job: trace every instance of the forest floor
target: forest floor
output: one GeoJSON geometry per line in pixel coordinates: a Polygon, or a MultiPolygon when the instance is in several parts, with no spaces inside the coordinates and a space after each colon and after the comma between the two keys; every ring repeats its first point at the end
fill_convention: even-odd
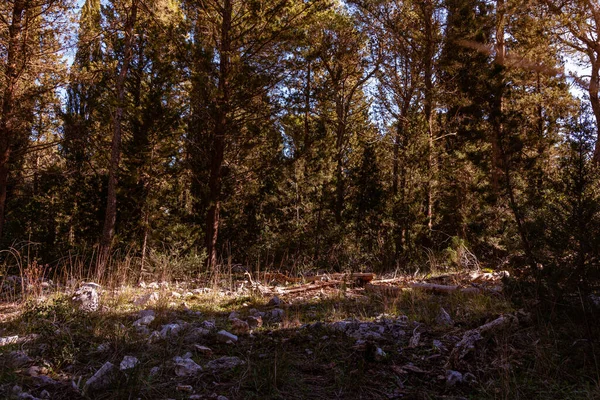
{"type": "Polygon", "coordinates": [[[378,290],[344,281],[338,285],[313,285],[262,286],[262,293],[241,276],[239,282],[231,278],[207,288],[200,282],[124,286],[112,289],[99,289],[99,310],[86,313],[71,301],[73,289],[50,290],[26,301],[0,302],[0,398],[33,399],[425,399],[600,399],[598,354],[600,330],[596,314],[559,307],[550,310],[534,301],[514,302],[496,285],[493,290],[464,291],[459,288],[473,287],[469,278],[459,274],[426,281],[447,286],[449,278],[458,290],[431,290],[407,285],[412,276],[380,281],[398,290],[378,290]]]}

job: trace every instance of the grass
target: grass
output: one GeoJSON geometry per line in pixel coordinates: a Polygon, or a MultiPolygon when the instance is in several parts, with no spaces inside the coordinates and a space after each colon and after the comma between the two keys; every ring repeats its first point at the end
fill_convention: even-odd
{"type": "Polygon", "coordinates": [[[172,285],[168,288],[145,289],[135,286],[124,286],[102,292],[102,311],[88,314],[76,310],[69,300],[68,294],[58,291],[46,293],[42,302],[32,297],[20,304],[17,311],[0,325],[0,336],[37,334],[30,342],[0,347],[0,353],[7,355],[12,351],[23,350],[34,360],[32,364],[45,367],[49,377],[59,382],[57,386],[37,386],[35,378],[27,375],[27,366],[11,366],[8,357],[0,357],[0,397],[9,396],[11,387],[18,384],[35,396],[48,389],[54,399],[128,399],[189,398],[190,393],[177,391],[178,385],[191,385],[195,393],[208,398],[213,394],[224,395],[231,399],[378,399],[399,398],[422,399],[454,398],[487,399],[600,399],[596,353],[600,337],[594,314],[577,319],[572,312],[554,313],[550,319],[543,309],[531,309],[531,320],[508,332],[500,332],[484,339],[464,363],[456,367],[447,365],[448,352],[466,330],[475,328],[505,313],[518,312],[509,300],[501,296],[461,294],[437,295],[418,290],[406,290],[394,297],[374,296],[359,288],[329,289],[286,298],[285,317],[281,323],[267,323],[250,336],[242,336],[237,344],[219,343],[213,334],[200,342],[214,350],[212,358],[195,352],[193,345],[183,339],[190,326],[178,337],[151,343],[131,325],[142,308],[134,305],[133,300],[152,291],[161,293],[158,302],[150,306],[157,314],[149,329],[158,331],[163,324],[184,321],[192,326],[204,320],[214,320],[219,329],[230,329],[229,313],[236,310],[244,319],[252,308],[269,311],[268,298],[229,291],[234,288],[229,277],[226,281],[227,290],[213,290],[207,293],[184,295],[191,288],[172,285]],[[373,322],[381,314],[408,316],[410,324],[404,337],[390,338],[358,348],[354,339],[329,328],[326,323],[352,318],[373,322]],[[189,351],[193,352],[193,360],[203,366],[212,359],[224,356],[235,356],[245,361],[245,365],[218,374],[207,370],[193,377],[177,377],[169,361],[189,351]],[[81,389],[86,380],[108,360],[117,366],[126,354],[137,357],[141,363],[130,373],[119,373],[111,387],[98,393],[84,393],[74,388],[72,382],[81,389]],[[446,370],[451,367],[476,376],[476,383],[447,386],[445,380],[446,370]],[[455,325],[447,327],[436,324],[435,320],[442,307],[451,315],[455,325]],[[421,333],[421,345],[412,349],[407,344],[415,326],[421,333]],[[381,347],[387,355],[380,361],[373,357],[374,347],[381,347]],[[440,352],[431,343],[439,340],[446,349],[440,352]],[[155,366],[162,368],[154,376],[149,373],[155,366]],[[172,296],[173,290],[183,295],[179,298],[172,296]]]}

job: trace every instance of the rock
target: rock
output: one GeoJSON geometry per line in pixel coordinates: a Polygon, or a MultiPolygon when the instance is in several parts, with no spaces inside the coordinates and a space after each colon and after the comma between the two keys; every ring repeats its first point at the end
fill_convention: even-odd
{"type": "Polygon", "coordinates": [[[353,323],[352,321],[343,320],[341,321],[337,321],[330,324],[331,329],[332,329],[339,332],[345,332],[351,327],[353,323]]]}
{"type": "Polygon", "coordinates": [[[46,367],[34,366],[36,365],[29,367],[26,372],[26,374],[32,377],[37,377],[42,374],[46,374],[48,373],[48,369],[46,367]]]}
{"type": "Polygon", "coordinates": [[[215,323],[212,321],[210,321],[206,320],[208,321],[204,321],[201,323],[201,327],[210,331],[214,331],[217,329],[215,323]]]}
{"type": "Polygon", "coordinates": [[[232,328],[232,332],[236,335],[243,335],[248,334],[250,329],[249,324],[245,321],[238,319],[232,319],[231,322],[232,328]]]}
{"type": "Polygon", "coordinates": [[[190,393],[193,391],[193,387],[190,385],[188,385],[178,384],[176,388],[177,391],[181,392],[185,392],[190,393]]]}
{"type": "Polygon", "coordinates": [[[229,314],[228,319],[230,321],[241,318],[240,317],[240,314],[238,312],[234,311],[229,314]]]}
{"type": "Polygon", "coordinates": [[[133,324],[134,327],[137,327],[149,325],[155,318],[153,315],[147,315],[135,321],[133,324]]]}
{"type": "Polygon", "coordinates": [[[37,386],[54,386],[59,384],[60,383],[51,378],[45,375],[39,375],[34,378],[34,380],[37,386]]]}
{"type": "Polygon", "coordinates": [[[439,340],[433,340],[432,344],[435,349],[439,351],[443,349],[444,347],[441,341],[439,340]]]}
{"type": "Polygon", "coordinates": [[[174,357],[175,367],[175,371],[176,375],[181,377],[186,376],[191,376],[196,374],[202,371],[202,367],[196,363],[192,359],[185,357],[174,357]]]}
{"type": "Polygon", "coordinates": [[[161,339],[161,336],[159,331],[154,331],[149,335],[148,339],[148,343],[154,343],[161,339]]]}
{"type": "Polygon", "coordinates": [[[25,353],[24,351],[18,350],[19,351],[14,351],[10,352],[8,357],[9,363],[9,365],[15,368],[21,368],[33,362],[34,360],[25,353]]]}
{"type": "Polygon", "coordinates": [[[212,356],[213,352],[209,347],[204,346],[196,344],[194,347],[195,350],[199,353],[203,355],[208,357],[212,356]]]}
{"type": "Polygon", "coordinates": [[[156,366],[152,368],[151,369],[149,372],[149,376],[152,377],[153,377],[159,374],[161,370],[161,367],[157,366],[156,366]]]}
{"type": "Polygon", "coordinates": [[[40,392],[40,397],[43,399],[50,399],[51,397],[50,393],[46,390],[45,389],[40,392]]]}
{"type": "Polygon", "coordinates": [[[136,326],[136,332],[141,335],[145,336],[149,336],[151,333],[150,329],[145,325],[139,325],[141,326],[136,326]]]}
{"type": "Polygon", "coordinates": [[[253,329],[262,327],[263,324],[262,317],[258,316],[249,316],[246,321],[247,321],[248,324],[250,329],[253,329]]]}
{"type": "Polygon", "coordinates": [[[267,305],[270,306],[278,307],[282,306],[283,302],[282,301],[278,296],[273,296],[275,297],[271,298],[267,305]]]}
{"type": "Polygon", "coordinates": [[[161,330],[159,334],[162,339],[166,339],[168,337],[173,337],[178,335],[181,329],[181,325],[177,324],[165,324],[167,325],[163,325],[161,330]]]}
{"type": "Polygon", "coordinates": [[[19,336],[15,335],[15,336],[0,337],[0,347],[3,346],[11,344],[14,344],[18,343],[19,339],[19,336]]]}
{"type": "Polygon", "coordinates": [[[468,384],[473,384],[477,382],[476,376],[471,373],[468,372],[463,375],[463,382],[467,383],[468,384]]]}
{"type": "Polygon", "coordinates": [[[112,383],[114,379],[114,366],[111,362],[106,362],[92,377],[87,380],[84,386],[84,391],[95,391],[103,389],[109,387],[112,383]]]}
{"type": "Polygon", "coordinates": [[[151,303],[156,303],[154,302],[158,301],[159,297],[158,293],[154,292],[141,296],[137,298],[133,301],[133,304],[137,306],[144,306],[151,303]]]}
{"type": "Polygon", "coordinates": [[[139,361],[136,357],[130,356],[125,356],[121,362],[120,365],[120,370],[123,371],[135,368],[138,365],[139,361]]]}
{"type": "Polygon", "coordinates": [[[153,289],[157,289],[159,288],[159,284],[156,282],[151,282],[151,283],[147,285],[147,287],[153,289]]]}
{"type": "Polygon", "coordinates": [[[452,319],[445,309],[442,307],[438,315],[435,320],[437,324],[446,326],[450,326],[454,324],[452,319]]]}
{"type": "Polygon", "coordinates": [[[375,351],[375,359],[376,361],[380,361],[384,360],[387,355],[381,348],[377,347],[375,351]]]}
{"type": "Polygon", "coordinates": [[[413,333],[413,335],[409,341],[409,347],[412,348],[418,347],[419,345],[421,333],[415,330],[413,333]]]}
{"type": "Polygon", "coordinates": [[[211,361],[206,364],[206,368],[215,371],[225,370],[229,370],[241,365],[245,365],[245,362],[239,358],[234,356],[225,356],[211,361]]]}
{"type": "Polygon", "coordinates": [[[227,343],[228,342],[233,342],[233,343],[237,342],[238,338],[237,336],[224,330],[222,330],[217,333],[217,338],[219,341],[227,343]]]}
{"type": "Polygon", "coordinates": [[[21,400],[42,400],[26,392],[23,392],[18,395],[18,399],[21,400]]]}
{"type": "Polygon", "coordinates": [[[184,342],[189,344],[197,342],[201,340],[207,336],[210,335],[210,331],[204,328],[198,327],[194,328],[187,333],[184,338],[184,342]]]}
{"type": "Polygon", "coordinates": [[[463,376],[460,372],[452,370],[448,370],[447,369],[445,379],[446,377],[446,384],[449,386],[453,386],[459,383],[463,382],[463,376]]]}
{"type": "Polygon", "coordinates": [[[171,293],[171,297],[176,298],[178,299],[182,297],[183,296],[179,293],[174,291],[171,293]]]}
{"type": "Polygon", "coordinates": [[[254,316],[252,317],[257,317],[264,318],[266,314],[264,313],[266,312],[262,312],[254,308],[248,310],[249,315],[254,316]]]}
{"type": "Polygon", "coordinates": [[[139,318],[142,319],[149,316],[155,317],[155,311],[151,309],[144,309],[146,310],[141,310],[138,314],[139,318]]]}
{"type": "Polygon", "coordinates": [[[229,400],[227,397],[220,395],[217,397],[217,400],[229,400]]]}
{"type": "Polygon", "coordinates": [[[283,309],[278,308],[274,308],[276,309],[271,310],[269,314],[269,318],[268,318],[270,322],[280,322],[282,321],[285,314],[283,309]]]}
{"type": "Polygon", "coordinates": [[[99,352],[105,352],[109,350],[110,350],[110,344],[108,343],[102,343],[96,347],[96,351],[99,352]]]}
{"type": "Polygon", "coordinates": [[[98,289],[101,287],[98,284],[91,282],[82,284],[77,290],[72,297],[73,302],[77,304],[80,310],[86,312],[94,312],[98,310],[99,306],[99,298],[98,289]]]}

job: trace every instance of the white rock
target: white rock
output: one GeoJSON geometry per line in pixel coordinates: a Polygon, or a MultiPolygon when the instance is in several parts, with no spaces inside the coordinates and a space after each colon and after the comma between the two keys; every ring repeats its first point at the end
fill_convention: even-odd
{"type": "Polygon", "coordinates": [[[214,322],[212,321],[207,321],[209,320],[201,322],[201,326],[205,329],[212,331],[216,330],[216,326],[214,322]]]}
{"type": "Polygon", "coordinates": [[[463,381],[463,376],[460,372],[451,370],[447,370],[446,373],[446,384],[449,386],[453,386],[463,381]]]}
{"type": "Polygon", "coordinates": [[[184,342],[189,343],[194,343],[199,341],[210,334],[210,330],[200,327],[198,327],[193,329],[186,334],[184,338],[184,342]]]}
{"type": "Polygon", "coordinates": [[[177,376],[191,376],[196,374],[202,371],[202,367],[189,358],[179,357],[174,357],[175,367],[175,372],[177,376]]]}
{"type": "Polygon", "coordinates": [[[234,356],[230,357],[231,356],[225,356],[211,361],[206,364],[206,368],[213,370],[226,370],[232,369],[238,366],[246,364],[245,362],[239,358],[234,356]]]}
{"type": "Polygon", "coordinates": [[[139,361],[136,357],[130,356],[125,356],[121,362],[120,365],[120,370],[123,371],[135,368],[138,365],[139,361]]]}
{"type": "Polygon", "coordinates": [[[138,315],[139,315],[139,318],[142,319],[148,316],[156,317],[155,312],[155,311],[151,309],[144,309],[146,310],[141,310],[138,315]]]}
{"type": "Polygon", "coordinates": [[[139,306],[144,306],[148,304],[156,302],[158,300],[159,296],[157,292],[154,292],[141,296],[137,298],[133,301],[133,304],[139,306]]]}
{"type": "Polygon", "coordinates": [[[260,316],[250,316],[247,318],[247,322],[248,324],[250,329],[253,329],[262,327],[263,323],[262,317],[260,316]]]}
{"type": "Polygon", "coordinates": [[[174,291],[171,294],[171,295],[173,298],[177,298],[177,299],[182,297],[183,296],[179,293],[174,291]]]}
{"type": "Polygon", "coordinates": [[[23,351],[19,350],[15,351],[11,351],[8,356],[9,364],[12,366],[17,368],[22,367],[33,362],[34,360],[30,357],[23,351]]]}
{"type": "Polygon", "coordinates": [[[199,353],[205,356],[211,356],[213,353],[212,349],[209,348],[209,347],[196,344],[194,347],[195,350],[199,353]]]}
{"type": "Polygon", "coordinates": [[[90,391],[99,390],[107,387],[111,385],[113,378],[114,365],[110,362],[106,362],[92,377],[87,380],[84,387],[84,391],[90,391]]]}
{"type": "Polygon", "coordinates": [[[281,322],[283,319],[285,313],[283,312],[285,311],[279,308],[276,308],[270,311],[269,320],[272,322],[281,322]]]}
{"type": "Polygon", "coordinates": [[[238,312],[234,311],[233,311],[229,314],[228,319],[230,321],[231,321],[235,319],[239,319],[240,318],[240,314],[238,312]]]}
{"type": "Polygon", "coordinates": [[[0,346],[6,346],[4,345],[14,344],[18,343],[19,337],[20,336],[14,335],[16,336],[12,336],[2,337],[0,339],[0,346]]]}
{"type": "Polygon", "coordinates": [[[161,369],[159,366],[156,366],[152,368],[151,369],[149,372],[149,375],[152,377],[158,375],[160,373],[161,369]]]}
{"type": "Polygon", "coordinates": [[[237,342],[238,338],[237,336],[224,330],[222,330],[217,333],[217,339],[222,342],[237,342]]]}
{"type": "Polygon", "coordinates": [[[181,392],[185,392],[190,393],[193,391],[193,387],[190,385],[188,385],[178,384],[176,388],[177,391],[181,392]]]}
{"type": "Polygon", "coordinates": [[[248,334],[250,329],[249,324],[245,321],[236,318],[236,319],[231,320],[232,330],[232,332],[236,335],[243,335],[248,334]]]}
{"type": "Polygon", "coordinates": [[[271,298],[267,305],[270,306],[280,307],[283,303],[281,299],[277,296],[273,296],[275,297],[271,298]]]}
{"type": "Polygon", "coordinates": [[[167,325],[163,325],[161,330],[159,334],[161,338],[166,339],[167,337],[171,337],[176,336],[178,335],[181,329],[181,325],[177,324],[165,324],[167,325]]]}
{"type": "Polygon", "coordinates": [[[105,352],[109,350],[110,348],[110,344],[108,343],[102,343],[96,347],[96,351],[99,352],[105,352]]]}
{"type": "Polygon", "coordinates": [[[145,326],[151,323],[155,318],[153,315],[147,315],[135,321],[133,324],[134,327],[143,326],[145,326]]]}
{"type": "Polygon", "coordinates": [[[248,311],[249,315],[256,317],[264,318],[265,316],[265,312],[262,312],[256,309],[253,308],[248,311]]]}
{"type": "Polygon", "coordinates": [[[380,361],[382,361],[387,355],[381,348],[377,347],[375,353],[375,360],[380,361]]]}
{"type": "Polygon", "coordinates": [[[79,309],[85,312],[93,312],[98,310],[99,306],[99,297],[98,290],[101,286],[92,282],[82,284],[77,290],[72,297],[72,300],[77,304],[79,309]]]}
{"type": "Polygon", "coordinates": [[[413,335],[409,341],[409,347],[412,348],[418,347],[419,345],[421,333],[419,332],[414,331],[413,334],[413,335]]]}
{"type": "Polygon", "coordinates": [[[440,325],[449,326],[453,325],[453,321],[452,319],[446,310],[442,307],[437,317],[436,318],[436,323],[440,325]]]}

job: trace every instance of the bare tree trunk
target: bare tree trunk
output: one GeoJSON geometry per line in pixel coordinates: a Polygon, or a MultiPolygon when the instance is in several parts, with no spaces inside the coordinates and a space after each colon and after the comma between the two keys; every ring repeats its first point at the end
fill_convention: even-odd
{"type": "Polygon", "coordinates": [[[344,180],[343,161],[345,130],[345,122],[343,116],[338,115],[338,122],[336,144],[336,181],[335,214],[336,223],[339,225],[342,221],[342,214],[344,206],[344,180]]]}
{"type": "Polygon", "coordinates": [[[436,173],[436,161],[434,144],[435,140],[433,126],[433,69],[434,47],[433,26],[434,22],[433,5],[431,1],[426,1],[423,6],[423,14],[425,35],[424,76],[425,91],[424,108],[425,118],[427,122],[428,136],[428,152],[429,174],[427,189],[427,213],[428,227],[431,231],[433,227],[434,211],[434,197],[436,173]]]}
{"type": "Polygon", "coordinates": [[[124,112],[125,88],[125,82],[133,55],[133,47],[134,37],[133,30],[136,22],[138,5],[137,0],[133,0],[125,25],[125,41],[123,62],[116,82],[117,104],[113,120],[113,134],[111,148],[111,156],[109,170],[108,190],[104,225],[101,239],[97,273],[99,278],[103,273],[109,256],[115,229],[117,210],[117,202],[116,193],[118,182],[118,173],[121,155],[122,127],[122,121],[124,112]]]}
{"type": "Polygon", "coordinates": [[[593,162],[600,165],[600,105],[599,88],[600,84],[599,79],[600,61],[594,53],[590,51],[589,57],[592,65],[590,82],[589,87],[589,95],[593,113],[596,121],[597,135],[593,157],[593,162]]]}
{"type": "Polygon", "coordinates": [[[217,266],[217,255],[216,248],[220,221],[219,214],[220,210],[222,179],[222,167],[226,145],[225,136],[228,132],[229,92],[229,78],[231,43],[230,35],[232,16],[232,5],[231,0],[225,0],[223,7],[220,48],[219,53],[219,97],[216,112],[214,135],[212,139],[212,148],[210,164],[209,189],[209,203],[206,222],[206,233],[207,267],[211,269],[217,266]]]}
{"type": "Polygon", "coordinates": [[[492,147],[491,168],[491,181],[494,194],[498,196],[499,190],[499,177],[501,173],[501,164],[500,143],[503,133],[503,124],[502,120],[503,108],[504,84],[504,74],[503,72],[505,60],[505,42],[504,38],[505,22],[504,0],[496,0],[496,21],[495,62],[498,76],[495,82],[495,90],[492,108],[492,116],[491,121],[493,125],[491,143],[492,147]]]}
{"type": "Polygon", "coordinates": [[[23,30],[22,21],[26,5],[24,0],[15,0],[13,4],[11,23],[9,29],[9,33],[7,53],[7,61],[5,67],[5,89],[2,98],[2,114],[0,117],[0,239],[4,232],[7,191],[12,142],[14,139],[14,125],[13,116],[15,96],[19,74],[19,66],[17,64],[19,60],[19,41],[23,30]]]}

